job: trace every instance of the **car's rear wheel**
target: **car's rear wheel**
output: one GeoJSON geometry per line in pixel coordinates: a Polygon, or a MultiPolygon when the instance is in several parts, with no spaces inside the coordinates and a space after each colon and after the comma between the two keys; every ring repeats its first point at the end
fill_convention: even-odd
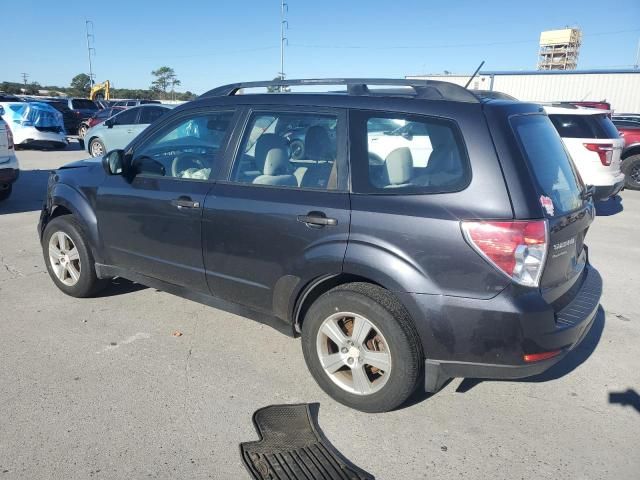
{"type": "Polygon", "coordinates": [[[379,287],[365,283],[351,283],[333,289],[318,298],[311,306],[305,316],[302,328],[302,348],[308,368],[322,389],[336,400],[350,407],[367,412],[382,412],[391,410],[404,403],[415,390],[423,368],[423,358],[421,346],[413,324],[404,309],[390,293],[379,287]]]}
{"type": "Polygon", "coordinates": [[[81,125],[78,131],[78,135],[80,138],[84,138],[88,129],[87,127],[88,126],[84,124],[82,125],[81,125]]]}
{"type": "Polygon", "coordinates": [[[93,256],[81,226],[72,215],[64,215],[53,219],[46,227],[43,234],[42,243],[43,253],[48,273],[58,288],[67,294],[76,297],[87,297],[93,295],[106,285],[106,281],[97,278],[93,256]]]}
{"type": "Polygon", "coordinates": [[[89,146],[89,151],[92,157],[99,157],[105,154],[106,153],[104,144],[101,140],[97,138],[94,138],[90,141],[89,146]]]}
{"type": "Polygon", "coordinates": [[[7,184],[9,185],[0,185],[0,201],[2,201],[7,200],[10,196],[12,192],[13,185],[11,184],[7,184]]]}
{"type": "Polygon", "coordinates": [[[635,190],[640,190],[640,154],[634,155],[627,158],[623,162],[622,170],[625,175],[625,188],[635,190]]]}

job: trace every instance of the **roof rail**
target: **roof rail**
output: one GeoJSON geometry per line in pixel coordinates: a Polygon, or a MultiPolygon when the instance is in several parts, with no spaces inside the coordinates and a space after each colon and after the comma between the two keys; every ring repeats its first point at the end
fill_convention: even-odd
{"type": "Polygon", "coordinates": [[[362,78],[331,78],[329,79],[291,79],[234,83],[215,88],[203,94],[198,98],[205,98],[236,95],[241,89],[252,88],[265,88],[272,87],[279,88],[297,86],[342,85],[346,85],[348,95],[385,95],[390,96],[402,94],[398,92],[369,90],[369,86],[412,87],[416,98],[432,100],[447,100],[472,103],[479,103],[479,99],[462,86],[450,82],[430,80],[408,79],[362,78]]]}

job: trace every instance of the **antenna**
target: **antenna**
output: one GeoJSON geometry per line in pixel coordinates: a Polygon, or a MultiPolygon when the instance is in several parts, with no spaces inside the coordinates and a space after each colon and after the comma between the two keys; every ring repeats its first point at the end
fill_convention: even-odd
{"type": "Polygon", "coordinates": [[[636,57],[634,67],[635,69],[639,69],[640,67],[640,39],[639,37],[638,44],[636,53],[636,57]]]}
{"type": "Polygon", "coordinates": [[[94,82],[94,76],[92,68],[92,59],[91,61],[92,54],[95,54],[95,48],[92,47],[95,41],[94,30],[94,23],[90,20],[85,20],[86,39],[87,51],[88,55],[89,67],[89,72],[90,84],[93,88],[94,82]]]}
{"type": "Polygon", "coordinates": [[[285,35],[285,26],[288,30],[288,22],[286,19],[286,13],[288,13],[288,4],[283,0],[281,0],[281,18],[280,41],[280,70],[279,75],[280,79],[285,79],[284,63],[285,57],[284,48],[285,50],[285,43],[288,44],[288,39],[285,35]]]}
{"type": "Polygon", "coordinates": [[[474,72],[470,78],[465,85],[464,88],[468,88],[472,81],[483,66],[485,62],[484,60],[483,60],[474,72]]]}

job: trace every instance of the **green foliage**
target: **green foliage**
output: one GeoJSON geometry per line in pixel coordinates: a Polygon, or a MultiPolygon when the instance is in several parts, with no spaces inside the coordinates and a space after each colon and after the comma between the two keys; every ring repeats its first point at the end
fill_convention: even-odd
{"type": "Polygon", "coordinates": [[[178,86],[182,83],[178,80],[173,68],[164,66],[152,71],[151,73],[156,79],[152,81],[151,90],[159,94],[162,98],[166,98],[167,89],[171,86],[171,91],[174,92],[176,86],[178,86]]]}
{"type": "Polygon", "coordinates": [[[88,96],[91,89],[91,81],[90,76],[84,73],[80,73],[73,77],[70,84],[71,90],[75,96],[89,97],[88,96]]]}

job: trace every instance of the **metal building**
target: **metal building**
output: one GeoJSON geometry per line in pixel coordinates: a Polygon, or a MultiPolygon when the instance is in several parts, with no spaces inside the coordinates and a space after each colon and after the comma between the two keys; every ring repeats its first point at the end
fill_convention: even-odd
{"type": "Polygon", "coordinates": [[[538,70],[576,70],[582,35],[580,30],[576,28],[565,28],[565,29],[545,31],[540,34],[539,51],[538,70]]]}
{"type": "MultiPolygon", "coordinates": [[[[543,102],[588,100],[593,101],[608,101],[616,112],[631,112],[640,113],[640,69],[630,70],[563,70],[525,71],[480,71],[472,82],[468,89],[494,90],[506,93],[520,100],[543,102]]],[[[411,79],[421,79],[444,80],[464,86],[469,79],[470,75],[429,75],[407,76],[411,79]]]]}

